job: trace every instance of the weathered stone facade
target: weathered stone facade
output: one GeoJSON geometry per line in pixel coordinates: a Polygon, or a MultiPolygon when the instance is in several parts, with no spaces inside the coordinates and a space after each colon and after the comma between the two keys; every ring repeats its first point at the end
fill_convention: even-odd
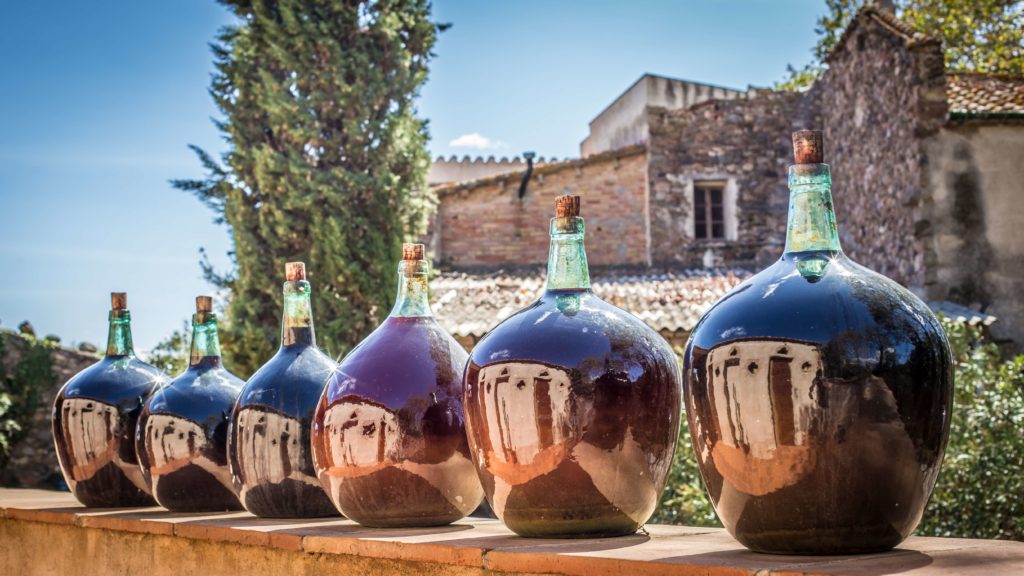
{"type": "MultiPolygon", "coordinates": [[[[52,368],[57,378],[42,395],[40,403],[22,439],[13,446],[5,467],[0,470],[0,486],[57,488],[63,483],[51,434],[51,409],[53,401],[61,386],[74,375],[99,360],[98,356],[68,349],[56,348],[51,353],[52,368]]],[[[20,359],[16,340],[19,336],[8,333],[0,333],[0,337],[5,339],[3,363],[9,374],[20,359]]]]}
{"type": "Polygon", "coordinates": [[[825,154],[833,175],[833,193],[842,246],[850,257],[905,285],[920,289],[924,284],[930,230],[925,215],[929,209],[925,142],[942,128],[947,112],[943,55],[939,42],[922,36],[885,13],[870,9],[862,11],[852,22],[828,60],[829,69],[806,96],[820,113],[825,139],[825,154]]]}
{"type": "Polygon", "coordinates": [[[715,265],[739,265],[762,264],[781,255],[785,234],[788,200],[786,181],[787,167],[791,162],[791,131],[812,125],[814,115],[805,111],[802,95],[757,90],[744,99],[708,102],[683,110],[649,109],[649,180],[651,187],[651,258],[654,263],[694,266],[711,263],[715,265]],[[693,229],[693,187],[699,180],[724,182],[726,238],[717,240],[695,239],[693,229]]]}
{"type": "Polygon", "coordinates": [[[1001,319],[991,327],[991,333],[997,340],[1015,342],[1012,348],[1018,351],[1024,343],[1024,301],[1021,297],[1021,288],[1024,284],[1024,207],[1021,184],[1024,179],[1024,117],[1014,123],[971,120],[948,123],[940,133],[929,139],[925,147],[929,183],[928,210],[924,215],[929,232],[926,250],[925,291],[929,299],[954,301],[985,312],[1001,319]]]}
{"type": "Polygon", "coordinates": [[[549,238],[548,223],[553,214],[555,197],[564,194],[582,195],[582,215],[586,221],[588,253],[590,264],[648,264],[647,167],[645,150],[641,147],[631,147],[581,160],[547,165],[536,169],[524,196],[520,198],[518,193],[522,173],[488,178],[467,184],[442,187],[437,191],[441,200],[434,224],[434,258],[446,267],[458,269],[542,264],[547,260],[549,238]]]}

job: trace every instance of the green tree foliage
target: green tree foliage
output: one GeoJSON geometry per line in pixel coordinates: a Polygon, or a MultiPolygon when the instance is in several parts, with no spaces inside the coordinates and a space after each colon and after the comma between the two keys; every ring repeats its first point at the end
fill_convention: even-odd
{"type": "Polygon", "coordinates": [[[956,385],[950,438],[938,483],[917,533],[923,535],[1024,540],[1024,355],[1003,361],[998,346],[980,339],[979,331],[947,321],[945,326],[952,348],[956,373],[956,385]]]}
{"type": "Polygon", "coordinates": [[[386,313],[395,290],[395,269],[403,238],[422,230],[432,199],[424,181],[429,162],[426,123],[415,115],[414,99],[427,76],[431,50],[440,27],[431,22],[429,0],[225,0],[241,21],[223,29],[212,47],[217,70],[210,89],[224,119],[216,123],[230,146],[220,162],[193,146],[208,175],[202,180],[174,180],[175,187],[193,193],[216,212],[218,221],[230,226],[236,270],[226,276],[215,273],[204,258],[203,266],[208,280],[231,291],[221,335],[227,365],[244,376],[270,358],[279,337],[280,289],[285,261],[304,260],[315,285],[314,298],[319,343],[332,355],[344,353],[367,334],[386,313]]]}
{"type": "MultiPolygon", "coordinates": [[[[1015,74],[1024,73],[1024,0],[898,0],[893,3],[897,16],[925,34],[943,41],[947,69],[962,72],[1008,73],[1015,74]]],[[[815,29],[819,40],[812,50],[813,60],[802,68],[787,67],[787,77],[775,87],[782,90],[799,90],[810,86],[826,67],[826,60],[846,28],[862,7],[869,3],[865,0],[825,0],[826,13],[819,18],[815,29]]]]}
{"type": "Polygon", "coordinates": [[[176,330],[153,347],[145,359],[147,363],[151,364],[165,373],[173,377],[183,372],[188,365],[189,361],[191,341],[191,325],[186,320],[181,330],[176,330]]]}
{"type": "Polygon", "coordinates": [[[43,395],[56,383],[57,375],[53,368],[51,355],[57,343],[47,340],[40,340],[26,331],[17,334],[0,331],[0,470],[5,466],[11,448],[29,428],[31,421],[43,399],[43,395]]]}
{"type": "MultiPolygon", "coordinates": [[[[996,344],[985,341],[979,329],[943,319],[955,363],[955,393],[949,442],[935,490],[916,533],[920,535],[1024,540],[1024,441],[1024,354],[1004,361],[996,344]]],[[[704,490],[685,423],[666,489],[652,522],[707,526],[720,526],[704,490]]]]}

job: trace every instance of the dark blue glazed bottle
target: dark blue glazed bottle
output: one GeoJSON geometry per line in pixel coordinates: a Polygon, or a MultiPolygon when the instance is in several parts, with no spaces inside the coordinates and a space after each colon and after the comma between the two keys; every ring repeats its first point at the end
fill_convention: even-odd
{"type": "Polygon", "coordinates": [[[785,252],[778,262],[732,290],[706,313],[693,331],[684,356],[684,398],[695,454],[712,502],[723,524],[743,545],[760,552],[795,554],[842,554],[882,551],[896,546],[913,531],[920,520],[938,474],[948,434],[953,385],[950,352],[941,325],[922,301],[898,284],[849,260],[840,247],[831,199],[829,166],[823,163],[820,132],[803,131],[794,134],[797,162],[790,170],[790,211],[785,252]]]}
{"type": "Polygon", "coordinates": [[[185,371],[153,394],[140,415],[136,435],[140,465],[156,501],[169,510],[182,512],[235,510],[241,508],[229,472],[226,449],[228,424],[234,401],[245,383],[222,367],[216,317],[212,310],[212,298],[200,295],[197,299],[197,311],[193,316],[193,329],[190,362],[185,371]]]}
{"type": "Polygon", "coordinates": [[[235,404],[229,429],[228,450],[232,477],[244,507],[257,516],[294,518],[331,516],[339,514],[317,481],[311,454],[310,431],[314,412],[325,382],[337,365],[316,346],[310,297],[311,287],[305,276],[305,266],[300,261],[286,264],[286,281],[283,286],[284,300],[281,347],[276,354],[249,379],[235,404]]]}
{"type": "Polygon", "coordinates": [[[135,427],[144,404],[153,391],[169,379],[163,372],[137,358],[134,353],[131,332],[131,319],[125,293],[111,293],[112,308],[110,312],[108,343],[105,357],[71,378],[59,391],[53,404],[52,429],[59,463],[67,484],[76,498],[86,506],[105,507],[145,506],[155,504],[138,465],[134,440],[135,427]]]}

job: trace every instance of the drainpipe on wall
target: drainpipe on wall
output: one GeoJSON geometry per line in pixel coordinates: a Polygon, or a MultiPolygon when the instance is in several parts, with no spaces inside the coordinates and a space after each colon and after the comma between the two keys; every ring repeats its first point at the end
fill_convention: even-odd
{"type": "Polygon", "coordinates": [[[526,194],[530,178],[533,171],[533,160],[536,152],[528,151],[523,153],[523,157],[526,159],[527,167],[520,184],[518,191],[518,197],[521,201],[526,194]]]}

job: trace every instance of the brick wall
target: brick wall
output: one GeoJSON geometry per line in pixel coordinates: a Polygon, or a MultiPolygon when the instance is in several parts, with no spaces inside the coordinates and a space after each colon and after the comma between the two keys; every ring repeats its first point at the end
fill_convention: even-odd
{"type": "Polygon", "coordinates": [[[861,11],[829,58],[829,69],[808,96],[820,110],[825,134],[825,155],[833,174],[833,194],[842,246],[850,257],[905,285],[920,288],[924,285],[929,230],[922,212],[927,211],[929,185],[925,168],[927,161],[923,144],[940,130],[947,112],[942,47],[889,16],[871,8],[861,11]]]}
{"type": "Polygon", "coordinates": [[[646,214],[647,164],[644,148],[632,147],[573,161],[551,164],[535,170],[526,194],[521,200],[518,195],[521,172],[438,189],[440,203],[433,230],[435,257],[445,267],[458,269],[542,264],[547,260],[549,220],[553,215],[555,196],[568,193],[581,195],[581,214],[586,221],[588,260],[593,265],[628,264],[646,264],[648,260],[648,235],[646,214]]]}
{"type": "MultiPolygon", "coordinates": [[[[649,142],[651,197],[651,253],[653,262],[694,266],[704,262],[710,248],[714,264],[763,264],[780,256],[784,242],[788,202],[786,182],[787,166],[791,164],[790,135],[793,129],[813,125],[815,115],[807,110],[800,94],[759,91],[747,99],[709,102],[684,110],[671,111],[655,108],[649,110],[650,137],[649,142]],[[694,240],[692,228],[692,186],[698,180],[726,180],[735,191],[733,233],[725,240],[694,240]]],[[[730,206],[726,199],[727,221],[730,206]]]]}

